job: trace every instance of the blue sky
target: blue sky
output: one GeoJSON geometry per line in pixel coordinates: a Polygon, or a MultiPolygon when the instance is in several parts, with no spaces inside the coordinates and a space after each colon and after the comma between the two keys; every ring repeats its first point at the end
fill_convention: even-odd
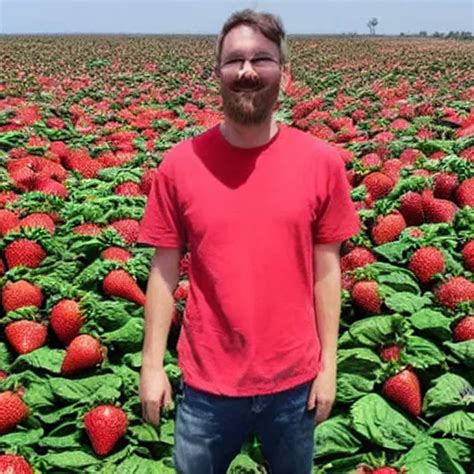
{"type": "Polygon", "coordinates": [[[474,31],[474,0],[270,0],[92,0],[0,0],[0,33],[154,33],[158,34],[179,33],[216,34],[223,22],[231,12],[248,7],[272,12],[281,16],[289,34],[306,33],[320,34],[354,32],[361,34],[368,33],[367,22],[373,15],[379,19],[378,34],[416,33],[423,29],[429,33],[436,31],[446,32],[453,30],[474,31]]]}

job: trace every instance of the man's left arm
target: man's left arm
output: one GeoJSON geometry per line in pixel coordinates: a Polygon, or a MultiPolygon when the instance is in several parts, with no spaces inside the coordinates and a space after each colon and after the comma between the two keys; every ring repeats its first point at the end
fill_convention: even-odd
{"type": "Polygon", "coordinates": [[[315,244],[314,249],[314,260],[315,276],[314,295],[317,327],[321,345],[321,368],[316,378],[313,382],[308,401],[308,409],[316,408],[315,422],[319,423],[328,418],[336,395],[336,378],[337,368],[336,359],[341,303],[340,241],[324,244],[315,244]]]}

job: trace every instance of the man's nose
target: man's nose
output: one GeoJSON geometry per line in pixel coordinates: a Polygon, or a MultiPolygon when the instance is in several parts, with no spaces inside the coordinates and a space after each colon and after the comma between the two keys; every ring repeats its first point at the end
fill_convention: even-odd
{"type": "Polygon", "coordinates": [[[249,60],[245,60],[242,66],[239,71],[238,76],[239,80],[240,79],[244,77],[247,79],[252,80],[257,80],[258,76],[256,72],[253,68],[251,63],[249,60]]]}

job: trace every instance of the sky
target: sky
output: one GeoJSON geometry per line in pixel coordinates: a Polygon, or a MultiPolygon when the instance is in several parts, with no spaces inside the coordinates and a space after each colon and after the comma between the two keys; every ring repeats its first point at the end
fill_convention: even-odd
{"type": "Polygon", "coordinates": [[[331,34],[350,33],[365,34],[369,33],[367,21],[374,16],[378,19],[377,34],[417,33],[422,30],[429,32],[474,31],[474,0],[0,0],[0,34],[66,33],[161,34],[216,34],[227,17],[234,11],[248,7],[277,14],[281,17],[289,34],[331,34]]]}

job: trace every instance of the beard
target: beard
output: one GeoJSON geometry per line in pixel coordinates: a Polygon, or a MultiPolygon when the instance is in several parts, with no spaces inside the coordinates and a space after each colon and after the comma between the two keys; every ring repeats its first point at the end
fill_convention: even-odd
{"type": "Polygon", "coordinates": [[[271,115],[278,98],[280,86],[278,82],[274,84],[264,87],[259,83],[255,84],[247,84],[243,82],[236,82],[229,87],[221,83],[221,93],[224,113],[232,120],[238,124],[247,125],[258,125],[266,121],[271,115]]]}

